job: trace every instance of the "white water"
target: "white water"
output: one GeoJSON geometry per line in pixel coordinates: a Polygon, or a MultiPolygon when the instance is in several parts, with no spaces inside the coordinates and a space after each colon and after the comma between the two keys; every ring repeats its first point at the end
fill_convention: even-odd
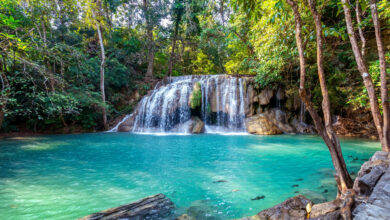
{"type": "MultiPolygon", "coordinates": [[[[194,84],[199,82],[201,86],[202,96],[202,103],[200,108],[199,117],[205,124],[205,133],[228,133],[241,134],[246,133],[245,120],[245,102],[246,92],[244,87],[245,79],[223,75],[212,75],[210,76],[187,76],[173,77],[171,83],[162,86],[158,85],[152,92],[141,100],[135,112],[134,126],[132,132],[136,133],[171,134],[189,134],[188,126],[191,118],[191,110],[189,105],[190,99],[194,84]]],[[[110,131],[117,131],[120,124],[126,121],[124,119],[110,131]]],[[[126,115],[126,119],[130,117],[126,115]]]]}
{"type": "Polygon", "coordinates": [[[106,132],[117,132],[118,130],[119,125],[126,121],[126,120],[132,116],[132,114],[128,114],[130,115],[126,115],[116,126],[106,132]]]}

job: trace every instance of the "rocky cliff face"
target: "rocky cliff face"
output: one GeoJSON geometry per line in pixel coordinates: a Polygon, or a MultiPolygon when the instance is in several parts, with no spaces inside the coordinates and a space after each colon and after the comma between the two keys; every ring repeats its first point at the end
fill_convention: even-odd
{"type": "Polygon", "coordinates": [[[272,88],[259,89],[253,77],[236,77],[225,75],[213,75],[211,76],[189,76],[173,77],[169,83],[165,82],[158,83],[154,90],[150,91],[139,103],[135,111],[123,121],[112,131],[135,132],[177,132],[181,133],[218,132],[247,132],[258,134],[301,133],[313,132],[312,128],[305,123],[304,118],[305,112],[300,111],[302,106],[296,96],[287,97],[283,88],[270,89],[272,88]],[[193,123],[189,123],[197,117],[204,125],[204,129],[193,129],[193,123]]]}

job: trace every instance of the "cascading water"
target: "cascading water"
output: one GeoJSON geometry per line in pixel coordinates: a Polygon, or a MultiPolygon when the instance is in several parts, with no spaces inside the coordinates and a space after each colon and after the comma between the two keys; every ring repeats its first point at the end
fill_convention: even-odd
{"type": "MultiPolygon", "coordinates": [[[[152,92],[141,100],[133,114],[133,123],[131,131],[137,133],[189,133],[189,124],[192,120],[194,116],[198,117],[205,123],[205,133],[217,133],[221,132],[226,133],[235,133],[246,132],[245,121],[245,79],[223,75],[212,75],[210,76],[187,76],[173,77],[169,84],[163,85],[159,84],[152,92]],[[199,83],[201,87],[201,106],[196,109],[190,109],[190,98],[195,83],[199,83]]],[[[116,125],[116,131],[119,125],[116,125]]]]}

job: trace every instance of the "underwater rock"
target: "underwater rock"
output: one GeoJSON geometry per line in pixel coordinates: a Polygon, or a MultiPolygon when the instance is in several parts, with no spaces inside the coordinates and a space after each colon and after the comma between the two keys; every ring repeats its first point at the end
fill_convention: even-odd
{"type": "Polygon", "coordinates": [[[260,200],[265,198],[265,197],[263,194],[262,196],[258,196],[254,198],[250,199],[253,200],[260,200]]]}
{"type": "Polygon", "coordinates": [[[187,215],[188,214],[184,214],[175,219],[176,220],[197,220],[191,216],[187,215]]]}
{"type": "Polygon", "coordinates": [[[328,190],[326,189],[321,193],[328,193],[328,190]]]}
{"type": "Polygon", "coordinates": [[[227,182],[229,181],[223,180],[216,180],[218,181],[213,181],[213,183],[220,183],[227,182]]]}
{"type": "Polygon", "coordinates": [[[164,218],[170,215],[173,210],[174,206],[173,202],[163,194],[158,194],[156,195],[150,196],[139,200],[135,202],[113,208],[89,215],[79,219],[80,220],[106,220],[125,219],[129,220],[150,219],[157,219],[164,218]]]}
{"type": "Polygon", "coordinates": [[[303,181],[305,179],[301,178],[299,178],[294,181],[303,181]]]}
{"type": "Polygon", "coordinates": [[[291,186],[293,187],[299,187],[299,185],[298,184],[294,184],[294,185],[291,186]]]}

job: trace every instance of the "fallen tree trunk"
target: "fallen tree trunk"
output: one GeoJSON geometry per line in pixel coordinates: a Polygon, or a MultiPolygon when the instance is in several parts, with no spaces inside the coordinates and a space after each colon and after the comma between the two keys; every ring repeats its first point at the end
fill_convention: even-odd
{"type": "Polygon", "coordinates": [[[80,220],[104,220],[125,219],[129,220],[152,219],[156,219],[163,218],[167,216],[173,211],[174,205],[172,201],[163,194],[158,194],[144,198],[132,203],[113,208],[89,215],[79,219],[80,220]]]}

